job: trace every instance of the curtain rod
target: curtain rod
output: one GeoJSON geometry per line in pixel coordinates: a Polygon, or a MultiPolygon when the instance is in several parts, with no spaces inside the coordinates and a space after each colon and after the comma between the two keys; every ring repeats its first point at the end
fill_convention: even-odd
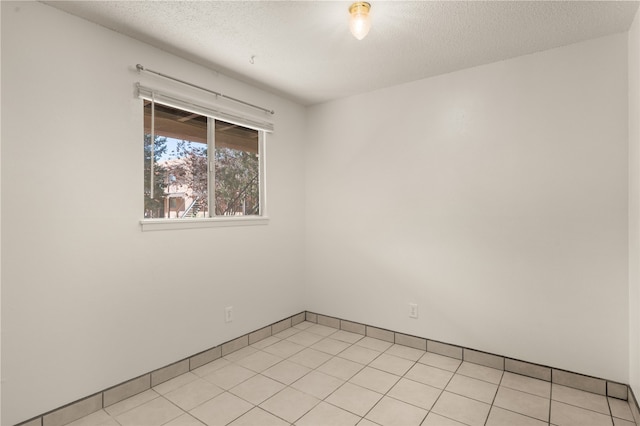
{"type": "Polygon", "coordinates": [[[178,82],[182,84],[187,85],[212,94],[219,97],[257,109],[272,115],[275,114],[275,111],[271,109],[261,107],[236,98],[231,97],[218,92],[213,91],[208,89],[182,80],[174,77],[169,76],[165,74],[146,68],[140,64],[136,64],[136,69],[140,72],[146,72],[158,75],[158,76],[178,82]]]}

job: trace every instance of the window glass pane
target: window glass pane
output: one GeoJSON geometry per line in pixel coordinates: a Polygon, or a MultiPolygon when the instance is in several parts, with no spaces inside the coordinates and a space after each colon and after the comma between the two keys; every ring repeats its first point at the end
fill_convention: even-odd
{"type": "Polygon", "coordinates": [[[152,121],[152,103],[145,100],[144,105],[144,150],[145,154],[144,181],[144,218],[168,218],[209,217],[208,196],[207,141],[207,117],[159,104],[155,104],[155,116],[152,121]],[[154,141],[151,140],[151,130],[153,120],[154,126],[154,141]]]}
{"type": "Polygon", "coordinates": [[[222,121],[215,121],[215,214],[220,216],[239,215],[260,215],[259,189],[260,183],[259,178],[258,131],[222,121]]]}

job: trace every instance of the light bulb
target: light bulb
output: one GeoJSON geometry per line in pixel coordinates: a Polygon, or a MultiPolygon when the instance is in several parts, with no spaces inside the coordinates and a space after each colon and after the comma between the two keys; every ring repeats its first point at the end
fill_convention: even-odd
{"type": "Polygon", "coordinates": [[[358,40],[362,40],[368,33],[371,27],[371,20],[369,14],[370,4],[366,2],[356,2],[351,5],[349,9],[350,17],[349,27],[351,32],[358,40]]]}

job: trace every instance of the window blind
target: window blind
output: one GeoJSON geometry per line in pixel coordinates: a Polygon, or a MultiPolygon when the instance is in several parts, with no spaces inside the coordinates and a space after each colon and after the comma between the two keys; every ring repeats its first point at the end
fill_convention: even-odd
{"type": "Polygon", "coordinates": [[[216,107],[203,105],[200,103],[190,101],[161,91],[136,84],[137,94],[139,98],[149,100],[158,103],[192,112],[198,114],[210,117],[256,130],[268,132],[274,132],[274,127],[273,123],[266,121],[260,121],[248,116],[240,115],[240,114],[224,110],[216,107]]]}

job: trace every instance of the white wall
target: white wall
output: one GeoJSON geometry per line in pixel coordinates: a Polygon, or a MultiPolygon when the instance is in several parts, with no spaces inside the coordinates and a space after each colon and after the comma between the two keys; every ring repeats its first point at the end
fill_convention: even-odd
{"type": "Polygon", "coordinates": [[[310,109],[306,171],[306,306],[315,311],[424,337],[623,382],[628,381],[627,182],[627,34],[620,34],[428,79],[324,104],[310,109]],[[408,319],[408,302],[419,303],[420,319],[408,319]]]}
{"type": "Polygon", "coordinates": [[[637,14],[628,35],[628,63],[629,109],[628,113],[629,121],[629,315],[629,342],[630,348],[629,363],[629,382],[636,396],[640,394],[640,118],[640,14],[637,14]]]}
{"type": "Polygon", "coordinates": [[[306,133],[305,110],[294,104],[37,2],[2,3],[2,407],[2,424],[13,424],[213,346],[305,309],[301,296],[303,233],[303,141],[306,133]],[[259,226],[141,233],[139,222],[142,212],[142,103],[134,97],[134,83],[139,80],[159,87],[161,80],[138,75],[133,69],[137,63],[275,110],[275,133],[267,139],[269,226],[259,226]],[[225,325],[222,312],[227,304],[235,307],[235,322],[225,325]]]}
{"type": "Polygon", "coordinates": [[[638,394],[639,287],[633,276],[636,260],[627,265],[627,251],[637,249],[639,189],[638,134],[638,80],[632,77],[627,91],[627,52],[630,72],[638,74],[638,18],[629,36],[622,34],[471,69],[321,105],[309,110],[120,35],[38,3],[2,3],[2,159],[2,303],[2,424],[13,424],[305,309],[615,380],[631,383],[638,394]],[[162,83],[131,71],[136,62],[274,109],[276,132],[268,139],[269,226],[141,233],[138,222],[142,206],[142,110],[133,93],[133,82],[162,83]],[[230,303],[236,308],[235,322],[224,325],[222,311],[230,303]],[[407,319],[407,302],[420,304],[420,319],[407,319]],[[632,153],[628,203],[627,152],[632,153]],[[631,138],[627,145],[627,112],[631,138]]]}

